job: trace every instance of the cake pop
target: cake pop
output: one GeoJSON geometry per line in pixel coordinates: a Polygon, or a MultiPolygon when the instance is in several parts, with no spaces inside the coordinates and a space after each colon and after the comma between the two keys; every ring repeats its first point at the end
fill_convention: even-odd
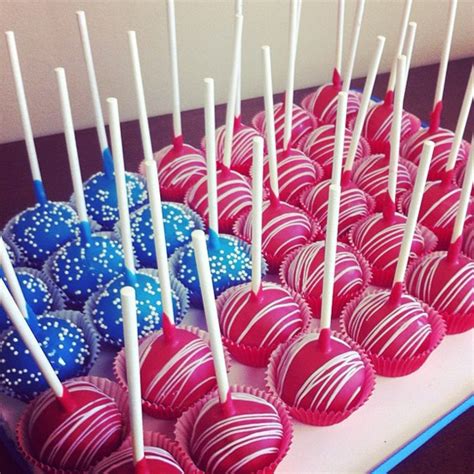
{"type": "MultiPolygon", "coordinates": [[[[447,32],[444,42],[441,56],[436,88],[432,114],[431,112],[430,124],[427,129],[421,129],[415,134],[410,137],[403,145],[401,151],[402,156],[417,165],[419,165],[423,143],[426,139],[435,143],[435,147],[430,172],[428,176],[429,180],[435,180],[443,177],[446,170],[453,170],[452,173],[466,161],[469,153],[467,143],[462,142],[458,155],[452,157],[453,162],[448,164],[448,160],[455,135],[452,131],[440,127],[444,87],[449,59],[449,55],[453,34],[457,3],[457,0],[453,0],[450,4],[447,32]]],[[[465,104],[461,112],[467,120],[471,103],[474,86],[474,74],[471,70],[471,77],[469,81],[466,94],[469,98],[465,104]]]]}
{"type": "Polygon", "coordinates": [[[71,110],[64,68],[55,68],[57,78],[70,168],[75,195],[76,204],[80,221],[81,235],[80,237],[67,243],[54,253],[46,263],[45,270],[52,280],[67,298],[69,306],[80,309],[88,298],[100,288],[114,278],[118,273],[123,271],[123,253],[118,242],[105,235],[92,234],[88,219],[86,203],[82,185],[82,181],[71,110]]]}
{"type": "MultiPolygon", "coordinates": [[[[409,18],[412,4],[412,0],[405,0],[396,52],[390,73],[387,89],[384,100],[370,108],[365,121],[363,129],[363,135],[369,142],[373,153],[386,153],[390,138],[391,123],[393,119],[393,100],[396,77],[397,58],[402,54],[405,40],[407,44],[406,52],[407,60],[407,66],[406,70],[409,71],[410,62],[408,60],[412,54],[415,33],[415,29],[412,23],[411,30],[407,38],[407,31],[409,18]]],[[[402,142],[418,131],[421,124],[420,120],[403,110],[402,116],[401,135],[402,142]]]]}
{"type": "Polygon", "coordinates": [[[261,281],[262,228],[262,180],[263,158],[263,140],[255,137],[254,142],[253,177],[253,198],[251,234],[252,238],[252,282],[229,289],[220,296],[217,302],[217,309],[225,343],[234,357],[241,362],[256,366],[265,366],[271,353],[278,345],[305,330],[311,316],[309,310],[296,295],[282,285],[261,281]]]}
{"type": "MultiPolygon", "coordinates": [[[[364,89],[359,110],[348,150],[343,150],[346,157],[342,178],[342,187],[339,214],[339,237],[343,239],[354,224],[361,219],[366,217],[373,212],[375,205],[373,198],[355,185],[351,179],[353,163],[357,153],[363,122],[366,114],[385,41],[385,37],[377,37],[377,46],[364,89]]],[[[317,184],[314,188],[309,189],[302,194],[300,200],[301,207],[320,222],[323,231],[325,231],[328,211],[328,194],[331,181],[327,179],[317,184]]],[[[339,184],[340,179],[339,172],[343,160],[338,158],[340,165],[336,163],[336,159],[333,160],[333,154],[341,144],[336,142],[337,130],[330,148],[330,163],[335,165],[334,169],[337,174],[332,184],[339,184]]],[[[342,142],[341,135],[346,136],[347,130],[339,129],[339,138],[342,142]]],[[[342,125],[343,119],[342,115],[337,123],[342,125]]]]}
{"type": "MultiPolygon", "coordinates": [[[[160,282],[153,272],[147,269],[136,271],[131,237],[129,211],[127,201],[122,144],[117,100],[109,97],[108,102],[113,150],[114,163],[118,202],[120,214],[120,231],[125,258],[125,271],[109,282],[104,288],[92,296],[86,304],[86,310],[91,316],[99,332],[106,342],[120,347],[123,343],[122,320],[120,302],[118,297],[123,286],[134,286],[137,296],[138,326],[140,336],[144,336],[160,328],[162,324],[162,308],[160,282]]],[[[175,311],[180,322],[187,309],[186,293],[183,287],[176,282],[173,291],[173,302],[175,311]]]]}
{"type": "Polygon", "coordinates": [[[37,204],[23,211],[8,222],[3,233],[14,243],[20,253],[21,262],[36,268],[40,268],[47,258],[61,246],[79,235],[79,221],[77,215],[73,209],[65,203],[51,201],[47,199],[41,175],[31,126],[14,33],[9,30],[6,35],[9,54],[20,111],[30,167],[37,204]]]}
{"type": "Polygon", "coordinates": [[[474,223],[472,223],[472,224],[466,227],[463,236],[463,241],[462,250],[465,255],[472,259],[474,259],[474,223]]]}
{"type": "Polygon", "coordinates": [[[226,472],[262,472],[267,470],[273,472],[287,451],[292,431],[286,414],[281,404],[274,404],[272,397],[254,389],[243,387],[229,387],[223,348],[213,290],[213,286],[207,251],[206,237],[202,231],[194,231],[192,236],[203,297],[206,319],[211,339],[211,345],[218,385],[218,389],[203,400],[197,403],[178,420],[175,433],[177,440],[190,455],[198,468],[210,474],[226,472]]]}
{"type": "MultiPolygon", "coordinates": [[[[356,115],[360,105],[360,100],[359,96],[356,92],[350,91],[350,85],[357,49],[365,4],[365,0],[359,2],[354,19],[354,23],[351,40],[351,47],[343,82],[341,76],[344,22],[345,0],[338,0],[338,14],[337,31],[336,54],[336,63],[333,72],[332,83],[328,83],[321,86],[314,92],[305,97],[302,102],[303,108],[314,115],[324,124],[335,125],[337,116],[337,99],[338,93],[342,90],[347,93],[347,123],[350,123],[356,115]]],[[[309,142],[313,142],[313,148],[316,141],[321,139],[322,130],[320,134],[312,133],[306,142],[307,147],[309,142]]],[[[326,136],[333,127],[327,127],[324,132],[326,136]]],[[[306,149],[305,153],[312,157],[306,149]]]]}
{"type": "Polygon", "coordinates": [[[322,294],[321,321],[319,332],[304,334],[284,344],[272,354],[267,372],[267,388],[278,396],[288,407],[291,415],[297,419],[306,423],[324,425],[340,422],[363,404],[371,394],[374,384],[373,370],[365,355],[356,345],[337,333],[332,333],[330,327],[335,290],[338,210],[340,197],[340,185],[331,185],[329,193],[329,218],[325,244],[324,275],[322,294]]]}
{"type": "Polygon", "coordinates": [[[471,150],[456,216],[448,251],[435,252],[424,257],[415,262],[408,271],[406,281],[406,286],[409,293],[425,302],[438,311],[446,322],[448,334],[454,334],[466,331],[474,327],[474,291],[472,283],[474,279],[474,261],[460,252],[462,245],[463,236],[462,231],[467,215],[474,174],[474,152],[473,143],[471,140],[471,150]]]}
{"type": "MultiPolygon", "coordinates": [[[[267,128],[268,160],[270,173],[270,196],[268,200],[264,201],[262,218],[263,222],[262,236],[263,240],[262,247],[263,253],[269,265],[270,271],[276,272],[285,256],[315,238],[319,231],[318,224],[310,219],[305,213],[296,207],[280,200],[279,193],[277,156],[274,129],[274,122],[272,113],[273,107],[273,99],[271,69],[270,48],[265,45],[262,49],[265,78],[265,108],[267,116],[267,128]]],[[[237,221],[234,227],[234,233],[249,243],[253,233],[252,228],[253,212],[248,212],[237,221]]]]}
{"type": "Polygon", "coordinates": [[[388,376],[401,376],[412,372],[420,367],[434,348],[438,345],[444,335],[444,328],[441,317],[404,291],[403,286],[406,269],[413,247],[412,241],[415,235],[417,217],[434,147],[433,141],[426,141],[415,186],[414,195],[408,218],[404,224],[403,238],[391,286],[389,290],[370,291],[347,306],[341,318],[342,328],[348,335],[365,349],[374,364],[377,374],[388,376]]]}
{"type": "MultiPolygon", "coordinates": [[[[250,249],[246,243],[232,236],[224,234],[219,234],[220,224],[218,217],[218,192],[223,194],[224,188],[218,188],[216,175],[215,142],[214,95],[214,84],[213,79],[205,79],[206,87],[206,125],[207,181],[208,190],[205,195],[208,202],[209,215],[208,236],[208,249],[215,293],[218,295],[228,288],[250,280],[251,266],[250,249]]],[[[198,280],[193,247],[189,244],[175,251],[171,258],[170,265],[172,273],[189,291],[191,304],[198,307],[202,307],[202,298],[198,280]]]]}
{"type": "Polygon", "coordinates": [[[5,235],[1,234],[0,233],[0,237],[3,239],[4,245],[8,254],[10,260],[13,266],[16,266],[18,262],[18,252],[15,246],[5,235]]]}
{"type": "MultiPolygon", "coordinates": [[[[84,184],[84,193],[88,214],[100,225],[103,230],[112,230],[119,217],[117,205],[117,198],[114,177],[113,161],[108,144],[93,59],[85,12],[79,11],[76,13],[86,67],[88,75],[88,79],[94,113],[97,134],[102,156],[103,171],[93,174],[84,184]]],[[[127,197],[132,211],[146,203],[145,187],[142,179],[136,173],[126,172],[127,186],[127,197]]],[[[75,194],[71,200],[75,201],[75,194]]]]}
{"type": "MultiPolygon", "coordinates": [[[[139,355],[142,401],[145,411],[155,416],[169,418],[177,417],[184,411],[216,386],[216,380],[206,333],[196,328],[186,327],[176,327],[175,322],[168,262],[166,236],[164,232],[164,224],[158,175],[155,164],[148,160],[145,165],[152,223],[153,227],[152,234],[156,250],[158,271],[160,282],[163,310],[163,319],[162,330],[154,333],[140,341],[139,355]]],[[[115,358],[114,371],[121,386],[126,386],[125,360],[123,351],[115,358]]],[[[144,140],[148,141],[150,137],[146,135],[144,140]]]]}
{"type": "MultiPolygon", "coordinates": [[[[173,109],[173,137],[172,144],[164,147],[154,154],[154,158],[157,163],[162,195],[165,200],[182,202],[187,192],[200,178],[205,176],[206,170],[206,162],[202,151],[193,146],[185,143],[182,130],[180,104],[179,78],[176,33],[176,25],[175,4],[174,0],[167,0],[167,18],[172,89],[173,109]]],[[[143,166],[140,172],[144,173],[143,166]]]]}

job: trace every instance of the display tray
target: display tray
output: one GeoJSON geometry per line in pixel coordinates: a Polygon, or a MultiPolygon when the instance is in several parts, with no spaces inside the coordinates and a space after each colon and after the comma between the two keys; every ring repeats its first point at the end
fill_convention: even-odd
{"type": "MultiPolygon", "coordinates": [[[[385,472],[402,460],[458,415],[472,403],[472,381],[474,377],[474,332],[470,332],[458,335],[448,336],[432,354],[422,368],[410,375],[398,378],[377,377],[377,384],[373,395],[363,407],[346,420],[338,425],[327,427],[308,426],[294,421],[294,440],[289,453],[277,469],[277,473],[292,473],[304,474],[326,472],[385,472]]],[[[25,404],[0,393],[0,420],[7,436],[14,438],[14,427],[25,404]]],[[[233,360],[229,382],[264,388],[264,369],[249,368],[233,360]]],[[[105,347],[90,374],[113,378],[112,364],[116,351],[105,347]]],[[[155,419],[145,414],[144,419],[145,429],[159,431],[165,434],[172,435],[175,422],[155,419]]],[[[193,309],[185,318],[183,323],[206,328],[203,312],[193,309]]],[[[333,326],[337,327],[337,321],[333,321],[333,326]]]]}

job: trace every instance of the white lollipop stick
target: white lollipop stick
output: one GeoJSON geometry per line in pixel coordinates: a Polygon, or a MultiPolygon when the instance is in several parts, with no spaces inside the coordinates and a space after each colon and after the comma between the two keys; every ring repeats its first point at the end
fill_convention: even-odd
{"type": "Polygon", "coordinates": [[[473,184],[474,172],[474,136],[471,140],[471,146],[469,159],[466,165],[466,169],[461,191],[461,196],[451,239],[451,244],[454,244],[461,237],[465,221],[470,200],[471,192],[473,184]]]}
{"type": "MultiPolygon", "coordinates": [[[[242,49],[240,49],[239,60],[238,58],[239,69],[236,94],[235,113],[235,118],[240,120],[241,112],[241,97],[242,75],[242,49]]],[[[243,15],[243,9],[242,0],[235,0],[234,11],[235,9],[235,15],[243,15]]]]}
{"type": "Polygon", "coordinates": [[[81,173],[74,128],[71,108],[65,72],[64,68],[55,68],[55,70],[58,86],[64,130],[71,176],[73,185],[75,202],[79,218],[83,226],[88,227],[87,231],[90,235],[90,227],[89,227],[81,173]]]}
{"type": "Polygon", "coordinates": [[[407,44],[405,56],[406,56],[406,77],[405,81],[407,82],[410,69],[412,56],[414,48],[414,45],[417,27],[417,22],[410,22],[408,26],[407,40],[406,41],[407,44]]]}
{"type": "Polygon", "coordinates": [[[8,290],[4,282],[0,278],[0,302],[11,321],[30,353],[48,384],[57,398],[61,398],[64,394],[64,389],[59,379],[39,343],[8,290]]]}
{"type": "Polygon", "coordinates": [[[42,179],[37,156],[29,113],[19,60],[14,31],[5,32],[8,48],[15,86],[20,112],[22,124],[29,162],[32,177],[35,183],[36,198],[40,203],[44,203],[46,199],[42,185],[42,179]],[[42,189],[36,189],[37,185],[42,189]]]}
{"type": "Polygon", "coordinates": [[[326,233],[325,250],[324,270],[321,314],[320,329],[329,329],[331,324],[333,295],[335,276],[336,253],[337,245],[338,224],[340,196],[340,186],[331,184],[329,189],[328,214],[328,220],[326,233]]]}
{"type": "Polygon", "coordinates": [[[462,140],[466,126],[474,95],[474,67],[472,67],[469,79],[457,123],[454,136],[453,142],[448,159],[446,167],[446,172],[449,172],[454,169],[462,140]]]}
{"type": "Polygon", "coordinates": [[[127,192],[122,143],[118,103],[116,98],[108,98],[109,125],[110,129],[113,153],[115,176],[115,181],[117,192],[117,199],[120,218],[119,223],[121,239],[125,257],[126,277],[130,280],[129,284],[133,284],[136,272],[134,258],[130,226],[130,221],[127,192]]]}
{"type": "Polygon", "coordinates": [[[347,158],[344,167],[344,173],[351,173],[356,154],[367,112],[369,107],[374,85],[378,70],[385,42],[385,36],[378,36],[376,49],[373,57],[365,83],[360,106],[356,119],[353,131],[347,158]]]}
{"type": "Polygon", "coordinates": [[[167,251],[165,230],[162,209],[162,205],[159,187],[159,179],[155,161],[146,161],[145,166],[148,194],[150,205],[154,237],[155,251],[157,258],[157,264],[159,276],[162,304],[163,304],[163,311],[169,319],[170,323],[174,325],[174,314],[172,300],[167,251]]]}
{"type": "Polygon", "coordinates": [[[214,80],[211,78],[204,79],[206,87],[205,110],[205,126],[206,148],[207,176],[208,198],[209,234],[217,237],[219,233],[218,210],[217,187],[216,158],[215,120],[214,87],[214,80]]]}
{"type": "Polygon", "coordinates": [[[144,153],[145,162],[153,160],[153,153],[150,133],[147,113],[143,83],[138,48],[136,35],[136,31],[129,31],[128,36],[133,68],[134,79],[139,113],[139,120],[141,135],[142,145],[144,153]]]}
{"type": "Polygon", "coordinates": [[[336,122],[335,141],[332,172],[331,184],[340,186],[342,167],[344,147],[345,129],[346,123],[347,101],[348,96],[347,92],[341,92],[338,93],[337,104],[337,113],[336,122]]]}
{"type": "Polygon", "coordinates": [[[262,231],[262,211],[263,189],[263,138],[256,136],[253,140],[253,172],[252,195],[252,280],[251,284],[253,293],[257,295],[261,286],[262,231]]]}
{"type": "Polygon", "coordinates": [[[273,96],[271,62],[270,47],[268,46],[262,46],[262,53],[264,69],[264,94],[265,114],[268,155],[270,180],[271,190],[275,198],[279,198],[278,172],[276,143],[275,134],[275,129],[273,96]]]}
{"type": "Polygon", "coordinates": [[[397,59],[397,80],[395,92],[393,117],[390,138],[390,158],[389,165],[388,188],[389,197],[394,204],[396,197],[397,176],[401,130],[401,122],[403,110],[403,103],[405,90],[406,68],[406,57],[402,55],[397,59]]]}
{"type": "Polygon", "coordinates": [[[27,303],[25,299],[17,276],[10,259],[9,255],[2,237],[0,235],[0,267],[3,271],[10,291],[14,298],[15,302],[19,308],[24,318],[28,317],[27,303]]]}
{"type": "Polygon", "coordinates": [[[241,53],[242,41],[243,19],[243,15],[236,15],[235,22],[234,45],[232,70],[229,88],[229,94],[226,111],[226,115],[224,145],[223,163],[225,167],[230,168],[231,161],[233,134],[233,126],[235,114],[235,107],[239,74],[239,60],[241,53]]]}
{"type": "Polygon", "coordinates": [[[138,339],[136,301],[135,291],[133,287],[128,286],[121,289],[121,300],[123,324],[126,364],[127,384],[128,388],[132,443],[134,462],[136,464],[144,458],[143,421],[142,412],[141,395],[140,369],[138,339]]]}
{"type": "Polygon", "coordinates": [[[175,5],[174,0],[167,0],[168,30],[169,48],[171,68],[172,89],[173,103],[173,131],[175,139],[182,136],[181,114],[180,103],[179,78],[177,49],[176,30],[176,26],[175,5]]]}
{"type": "Polygon", "coordinates": [[[210,344],[213,358],[217,381],[220,403],[226,403],[229,391],[229,383],[227,373],[223,346],[219,324],[210,268],[205,235],[202,230],[195,230],[192,234],[192,240],[196,261],[205,314],[210,340],[210,344]]]}
{"type": "Polygon", "coordinates": [[[360,34],[362,22],[365,6],[365,0],[358,0],[357,7],[355,15],[353,28],[352,32],[350,53],[347,64],[344,73],[343,86],[342,90],[345,92],[349,92],[352,76],[353,70],[360,34]]]}
{"type": "Polygon", "coordinates": [[[293,104],[295,73],[296,58],[298,41],[299,27],[299,16],[301,5],[301,0],[291,0],[291,7],[290,28],[289,43],[289,54],[288,63],[287,82],[285,96],[285,105],[283,149],[288,150],[291,145],[292,126],[293,104]]]}
{"type": "Polygon", "coordinates": [[[436,87],[433,105],[433,109],[442,100],[443,96],[449,59],[450,52],[453,35],[457,6],[457,0],[450,0],[449,14],[446,35],[443,45],[436,87]]]}
{"type": "Polygon", "coordinates": [[[90,92],[92,97],[97,134],[102,153],[104,153],[108,148],[108,144],[100,99],[92,53],[88,31],[85,12],[83,11],[77,11],[76,14],[78,22],[83,50],[84,58],[86,65],[88,76],[90,92]]]}
{"type": "Polygon", "coordinates": [[[337,11],[337,21],[336,44],[336,58],[335,67],[340,76],[342,72],[343,44],[344,28],[345,6],[345,0],[338,0],[337,11]]]}
{"type": "Polygon", "coordinates": [[[392,287],[395,287],[397,283],[399,284],[403,283],[408,262],[411,250],[412,242],[414,236],[420,208],[423,197],[426,182],[433,152],[434,148],[434,143],[428,140],[424,142],[420,164],[418,168],[416,179],[413,191],[409,210],[403,236],[400,253],[398,259],[392,287]]]}
{"type": "Polygon", "coordinates": [[[402,55],[409,19],[411,12],[412,4],[413,0],[405,0],[404,9],[402,14],[402,18],[401,22],[399,35],[396,52],[394,58],[388,82],[387,91],[393,91],[395,86],[396,78],[396,70],[397,58],[402,55]]]}

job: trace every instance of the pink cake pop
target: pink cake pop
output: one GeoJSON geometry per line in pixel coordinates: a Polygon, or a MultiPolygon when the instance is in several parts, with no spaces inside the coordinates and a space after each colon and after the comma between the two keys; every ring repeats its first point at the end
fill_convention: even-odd
{"type": "Polygon", "coordinates": [[[474,290],[472,284],[474,280],[474,261],[460,252],[463,238],[462,231],[467,215],[474,174],[474,151],[471,140],[471,150],[456,217],[448,250],[427,255],[414,263],[408,271],[406,282],[408,292],[436,309],[446,321],[448,334],[454,334],[466,331],[474,327],[474,290]]]}
{"type": "Polygon", "coordinates": [[[125,427],[121,412],[126,398],[121,390],[111,382],[92,377],[87,377],[80,379],[72,379],[62,384],[39,343],[6,287],[0,280],[0,301],[49,386],[50,390],[44,392],[27,406],[18,425],[17,433],[20,450],[30,464],[48,472],[55,469],[64,470],[77,470],[86,471],[102,458],[118,448],[125,433],[125,427]]]}
{"type": "MultiPolygon", "coordinates": [[[[372,151],[376,153],[386,153],[390,138],[391,123],[393,119],[393,97],[396,78],[396,70],[397,58],[403,53],[403,47],[407,33],[408,22],[412,4],[412,0],[405,0],[404,10],[403,12],[397,49],[395,54],[384,101],[375,105],[370,109],[363,127],[363,136],[369,141],[372,151]]],[[[421,124],[420,120],[403,110],[402,118],[401,135],[401,139],[404,140],[418,131],[421,124]]],[[[411,56],[414,40],[414,28],[412,28],[411,38],[407,37],[407,72],[410,64],[408,60],[411,56]]]]}
{"type": "MultiPolygon", "coordinates": [[[[401,153],[403,157],[417,165],[419,164],[423,142],[428,139],[436,144],[435,146],[432,163],[428,178],[431,180],[442,179],[444,173],[448,171],[452,174],[466,161],[469,153],[467,144],[463,141],[457,155],[451,157],[450,152],[456,135],[451,131],[440,127],[441,115],[443,104],[443,94],[449,58],[450,48],[453,34],[457,3],[457,0],[452,0],[450,4],[447,33],[443,46],[434,100],[433,109],[430,120],[430,126],[426,129],[421,129],[415,134],[408,138],[402,147],[401,153]],[[448,158],[453,161],[448,164],[448,158]]],[[[468,84],[466,94],[471,99],[464,103],[461,113],[466,121],[468,116],[474,87],[474,73],[471,71],[471,77],[468,84]]]]}
{"type": "MultiPolygon", "coordinates": [[[[238,60],[240,56],[243,19],[243,15],[236,15],[234,45],[233,65],[231,83],[231,90],[227,107],[226,128],[224,154],[222,164],[217,173],[218,211],[220,229],[230,234],[233,225],[240,215],[251,208],[251,190],[248,178],[231,169],[232,143],[233,130],[232,125],[235,108],[235,93],[237,80],[239,72],[238,60]]],[[[207,176],[203,175],[189,190],[185,197],[185,203],[196,212],[207,222],[208,220],[207,176]]]]}
{"type": "Polygon", "coordinates": [[[322,295],[321,323],[318,333],[304,334],[284,344],[272,354],[267,373],[267,388],[277,395],[288,407],[292,416],[303,422],[318,425],[327,425],[340,422],[363,404],[371,394],[374,386],[373,370],[364,353],[348,339],[336,333],[331,332],[330,328],[334,296],[336,291],[336,262],[338,210],[340,197],[340,186],[331,185],[329,196],[329,205],[330,211],[325,246],[324,277],[322,295]]]}
{"type": "Polygon", "coordinates": [[[462,250],[465,255],[472,259],[474,259],[474,223],[473,223],[468,226],[466,226],[463,236],[463,241],[462,250]]]}
{"type": "Polygon", "coordinates": [[[283,286],[268,282],[262,282],[261,276],[262,242],[262,181],[263,159],[263,138],[254,138],[253,178],[253,205],[251,215],[252,255],[252,281],[248,283],[230,289],[220,296],[217,302],[217,309],[225,343],[234,357],[238,360],[249,365],[258,366],[266,366],[270,354],[277,346],[303,331],[309,323],[311,316],[308,308],[298,296],[283,286]]]}
{"type": "MultiPolygon", "coordinates": [[[[395,95],[394,116],[392,123],[388,187],[385,197],[385,206],[383,211],[372,215],[357,223],[351,230],[349,234],[349,239],[352,245],[363,254],[372,266],[373,276],[373,283],[379,286],[391,285],[403,236],[406,219],[404,215],[395,212],[396,181],[398,176],[397,167],[399,156],[399,146],[403,100],[405,89],[405,59],[402,55],[397,64],[397,83],[395,95]]],[[[411,243],[412,258],[423,254],[434,249],[436,242],[434,235],[427,230],[422,232],[421,228],[417,228],[411,243]]],[[[426,153],[433,151],[428,147],[426,153]]]]}
{"type": "Polygon", "coordinates": [[[413,247],[412,242],[416,229],[416,223],[434,146],[432,142],[426,140],[415,186],[414,195],[408,218],[404,224],[403,238],[391,286],[388,290],[369,291],[349,304],[345,309],[341,319],[342,328],[348,335],[365,349],[374,364],[377,374],[388,376],[402,376],[412,372],[421,366],[435,347],[440,343],[444,335],[444,325],[439,315],[415,298],[404,292],[403,285],[406,269],[413,247]]]}
{"type": "Polygon", "coordinates": [[[168,35],[169,40],[173,103],[173,131],[174,135],[172,144],[165,147],[155,153],[154,158],[157,163],[162,195],[165,200],[182,202],[186,193],[201,177],[205,177],[206,171],[206,164],[203,152],[184,142],[181,123],[178,65],[176,35],[175,0],[167,0],[168,35]]]}
{"type": "MultiPolygon", "coordinates": [[[[310,219],[308,215],[296,207],[280,200],[276,145],[274,132],[273,101],[270,50],[269,46],[263,46],[262,55],[264,65],[265,89],[265,108],[267,115],[267,135],[268,155],[267,160],[269,164],[270,178],[270,198],[263,203],[263,212],[262,216],[263,224],[263,240],[262,249],[271,271],[276,272],[285,256],[315,238],[319,231],[318,223],[310,219]]],[[[253,212],[248,212],[237,221],[234,227],[234,233],[245,241],[250,242],[252,235],[252,226],[253,212]]]]}
{"type": "MultiPolygon", "coordinates": [[[[319,87],[316,92],[310,94],[303,99],[302,103],[302,107],[309,112],[315,115],[322,123],[327,124],[335,125],[337,116],[337,95],[342,89],[348,94],[347,105],[347,123],[350,123],[357,114],[360,104],[360,99],[358,94],[350,90],[350,84],[360,33],[365,1],[359,1],[357,10],[355,15],[351,41],[350,53],[346,67],[344,82],[341,79],[341,72],[343,41],[344,19],[345,0],[338,0],[338,7],[337,37],[336,48],[336,63],[333,72],[332,83],[325,84],[319,87]]],[[[314,135],[314,131],[308,141],[315,143],[319,135],[314,135]]],[[[325,133],[328,134],[331,128],[327,128],[325,133]]]]}
{"type": "Polygon", "coordinates": [[[225,364],[224,354],[214,296],[205,235],[202,231],[194,231],[192,235],[207,323],[211,339],[211,345],[218,384],[218,390],[193,406],[178,420],[175,432],[177,440],[199,468],[209,474],[229,472],[253,473],[260,472],[273,472],[286,453],[291,440],[292,430],[284,406],[269,395],[254,389],[245,387],[229,387],[225,364]]]}

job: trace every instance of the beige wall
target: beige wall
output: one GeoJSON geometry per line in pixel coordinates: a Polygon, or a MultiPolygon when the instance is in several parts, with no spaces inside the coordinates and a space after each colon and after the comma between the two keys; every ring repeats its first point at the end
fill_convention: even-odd
{"type": "MultiPolygon", "coordinates": [[[[34,132],[38,136],[61,131],[61,120],[53,67],[66,67],[76,129],[93,126],[93,116],[75,15],[75,10],[84,9],[87,15],[102,100],[109,96],[118,96],[122,120],[137,118],[126,30],[137,29],[148,107],[150,117],[171,111],[170,85],[165,1],[115,1],[111,0],[77,1],[0,1],[0,30],[15,30],[34,132]]],[[[213,76],[216,81],[217,102],[225,102],[230,65],[233,17],[233,0],[177,0],[177,26],[181,81],[182,107],[188,109],[201,107],[203,94],[202,77],[213,76]]],[[[275,91],[284,90],[285,78],[288,11],[288,0],[244,0],[243,98],[262,95],[260,76],[260,45],[272,45],[275,91]]],[[[334,54],[336,1],[304,0],[303,5],[296,84],[298,88],[325,82],[330,76],[334,54]]],[[[367,0],[360,45],[353,77],[364,75],[377,34],[383,34],[388,38],[381,69],[388,70],[395,46],[403,4],[401,0],[367,0]]],[[[414,0],[412,20],[419,22],[413,65],[437,63],[444,34],[448,5],[447,0],[414,0]]],[[[0,42],[0,115],[0,143],[21,139],[22,132],[4,37],[0,42]]],[[[473,33],[474,1],[459,1],[451,58],[459,58],[474,54],[473,33]]],[[[346,31],[350,30],[355,0],[346,0],[346,31]]]]}

